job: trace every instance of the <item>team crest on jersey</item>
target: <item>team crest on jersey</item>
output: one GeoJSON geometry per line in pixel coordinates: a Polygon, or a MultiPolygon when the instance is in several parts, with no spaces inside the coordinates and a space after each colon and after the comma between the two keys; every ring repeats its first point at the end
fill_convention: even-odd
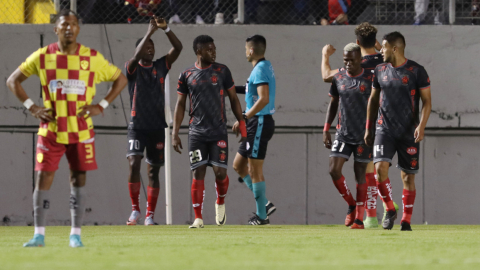
{"type": "Polygon", "coordinates": [[[192,84],[193,86],[197,85],[197,82],[195,78],[193,81],[192,79],[192,84]]]}
{"type": "Polygon", "coordinates": [[[227,147],[227,143],[223,140],[217,142],[217,146],[219,146],[221,148],[226,148],[227,147]]]}
{"type": "Polygon", "coordinates": [[[402,79],[402,83],[404,84],[408,84],[409,79],[407,75],[405,75],[402,79]]]}
{"type": "Polygon", "coordinates": [[[361,146],[358,146],[357,149],[358,156],[361,156],[363,154],[364,150],[365,149],[361,146]]]}
{"type": "Polygon", "coordinates": [[[411,169],[415,169],[418,163],[417,159],[412,159],[410,163],[411,167],[411,169]]]}
{"type": "Polygon", "coordinates": [[[363,84],[361,84],[359,88],[360,92],[363,93],[365,92],[366,88],[367,87],[363,84]]]}
{"type": "Polygon", "coordinates": [[[220,154],[219,156],[220,162],[225,162],[226,160],[226,152],[222,150],[221,152],[220,150],[220,154]]]}
{"type": "Polygon", "coordinates": [[[87,70],[89,66],[89,62],[85,60],[82,60],[80,63],[80,65],[83,70],[87,70]]]}
{"type": "Polygon", "coordinates": [[[407,153],[411,155],[415,155],[417,152],[417,148],[415,147],[411,147],[407,148],[407,153]]]}
{"type": "Polygon", "coordinates": [[[388,76],[384,76],[383,81],[386,82],[388,81],[388,76]]]}
{"type": "Polygon", "coordinates": [[[344,91],[346,87],[344,86],[346,85],[341,85],[340,90],[343,91],[344,91]]]}
{"type": "Polygon", "coordinates": [[[164,78],[162,76],[160,79],[160,83],[163,84],[164,82],[164,78]]]}
{"type": "Polygon", "coordinates": [[[411,91],[411,96],[415,96],[416,90],[414,89],[412,90],[411,91]]]}
{"type": "Polygon", "coordinates": [[[211,81],[213,85],[217,85],[218,81],[218,78],[216,74],[213,74],[211,78],[211,81]]]}
{"type": "Polygon", "coordinates": [[[155,78],[157,74],[157,70],[154,68],[153,67],[152,73],[155,78]]]}
{"type": "Polygon", "coordinates": [[[157,143],[156,148],[160,150],[162,150],[164,147],[164,143],[160,142],[161,143],[157,143]]]}

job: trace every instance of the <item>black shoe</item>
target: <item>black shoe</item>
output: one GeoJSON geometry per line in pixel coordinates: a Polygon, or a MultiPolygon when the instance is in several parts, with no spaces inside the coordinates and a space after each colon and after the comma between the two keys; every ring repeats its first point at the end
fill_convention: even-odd
{"type": "Polygon", "coordinates": [[[401,231],[412,231],[411,225],[408,222],[404,221],[402,222],[401,223],[401,231]]]}
{"type": "Polygon", "coordinates": [[[395,219],[397,218],[397,212],[394,210],[389,210],[391,211],[387,211],[384,222],[383,221],[382,227],[387,230],[391,230],[393,228],[395,219]]]}
{"type": "Polygon", "coordinates": [[[244,180],[240,177],[238,177],[238,182],[243,183],[244,183],[244,180]]]}
{"type": "Polygon", "coordinates": [[[276,210],[276,206],[275,208],[274,204],[269,201],[268,202],[266,205],[266,210],[267,216],[269,216],[275,212],[276,210]]]}
{"type": "Polygon", "coordinates": [[[253,217],[249,219],[248,223],[251,225],[269,225],[270,223],[268,217],[268,215],[266,219],[263,219],[265,220],[259,218],[258,215],[257,216],[255,212],[253,217]]]}

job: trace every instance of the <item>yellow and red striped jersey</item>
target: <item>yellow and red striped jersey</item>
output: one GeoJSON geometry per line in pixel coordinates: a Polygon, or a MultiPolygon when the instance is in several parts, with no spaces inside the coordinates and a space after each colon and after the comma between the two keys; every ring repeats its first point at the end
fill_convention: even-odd
{"type": "Polygon", "coordinates": [[[91,104],[96,92],[95,85],[101,82],[108,81],[114,81],[120,76],[121,70],[107,61],[100,53],[95,50],[79,44],[76,52],[72,55],[67,55],[60,52],[57,43],[53,43],[45,47],[41,48],[32,54],[18,67],[25,76],[37,75],[40,79],[42,87],[42,95],[45,108],[53,108],[53,115],[56,120],[55,122],[41,123],[39,128],[38,135],[53,139],[58,143],[65,144],[72,144],[84,141],[94,137],[93,123],[91,118],[82,118],[76,117],[80,107],[91,104]]]}

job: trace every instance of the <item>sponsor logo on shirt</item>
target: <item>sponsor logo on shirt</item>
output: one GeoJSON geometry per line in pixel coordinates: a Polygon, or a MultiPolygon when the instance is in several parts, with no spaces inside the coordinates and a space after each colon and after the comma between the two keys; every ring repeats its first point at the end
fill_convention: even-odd
{"type": "Polygon", "coordinates": [[[388,81],[388,76],[384,76],[383,81],[386,82],[388,81]]]}
{"type": "Polygon", "coordinates": [[[49,83],[50,91],[52,92],[61,91],[62,94],[70,94],[85,95],[86,87],[85,82],[81,80],[77,80],[69,79],[67,80],[51,80],[49,83]]]}

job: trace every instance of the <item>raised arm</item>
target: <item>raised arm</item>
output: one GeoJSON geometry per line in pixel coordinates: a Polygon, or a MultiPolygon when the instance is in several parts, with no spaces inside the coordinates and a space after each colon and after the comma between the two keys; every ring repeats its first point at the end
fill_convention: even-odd
{"type": "Polygon", "coordinates": [[[166,34],[172,46],[173,46],[170,50],[166,56],[167,63],[171,66],[177,59],[179,56],[183,48],[183,46],[181,42],[173,32],[169,28],[167,24],[165,19],[154,16],[154,18],[157,24],[157,27],[163,30],[167,30],[166,34]]]}
{"type": "Polygon", "coordinates": [[[142,57],[141,52],[142,54],[143,48],[147,42],[155,32],[158,28],[156,23],[154,19],[153,19],[151,20],[150,20],[147,32],[144,37],[138,45],[135,50],[134,56],[129,60],[128,65],[128,71],[131,73],[135,70],[138,65],[138,63],[142,57]]]}
{"type": "Polygon", "coordinates": [[[333,76],[340,70],[336,69],[332,70],[329,63],[329,58],[336,50],[332,45],[328,44],[323,47],[322,52],[322,58],[321,71],[324,82],[331,82],[333,78],[333,76]]]}
{"type": "Polygon", "coordinates": [[[22,73],[18,67],[9,77],[6,84],[7,86],[24,105],[29,108],[28,109],[34,117],[39,119],[44,123],[53,121],[56,119],[49,113],[54,110],[49,109],[33,104],[33,103],[26,93],[21,83],[26,80],[28,77],[22,73]]]}
{"type": "Polygon", "coordinates": [[[420,121],[419,125],[416,129],[414,134],[416,143],[422,141],[424,137],[424,131],[431,112],[432,105],[431,102],[431,90],[429,86],[428,88],[422,89],[420,91],[420,97],[422,101],[422,112],[420,121]]]}

